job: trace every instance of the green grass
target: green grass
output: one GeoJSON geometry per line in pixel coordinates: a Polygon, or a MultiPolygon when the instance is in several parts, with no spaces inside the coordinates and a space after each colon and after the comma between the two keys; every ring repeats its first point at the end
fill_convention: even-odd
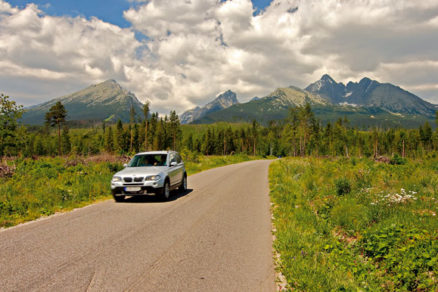
{"type": "MultiPolygon", "coordinates": [[[[122,169],[123,164],[114,156],[103,155],[86,158],[80,157],[58,158],[43,157],[36,160],[28,159],[18,159],[7,163],[16,170],[11,177],[0,177],[0,227],[7,227],[38,218],[45,215],[49,215],[62,211],[66,211],[87,205],[100,200],[111,198],[110,181],[114,173],[122,169]]],[[[189,159],[186,163],[186,168],[189,175],[208,169],[258,158],[245,155],[223,156],[199,156],[189,153],[189,159]]]]}
{"type": "Polygon", "coordinates": [[[98,162],[80,163],[76,165],[71,165],[71,160],[67,158],[41,158],[37,160],[27,159],[20,159],[13,162],[17,169],[11,178],[0,178],[0,227],[7,227],[38,218],[44,215],[50,215],[56,212],[80,207],[104,198],[108,198],[110,194],[109,183],[113,174],[122,168],[122,163],[106,162],[98,162]]]}
{"type": "Polygon", "coordinates": [[[245,154],[237,154],[239,155],[225,156],[191,156],[191,158],[185,160],[186,172],[190,175],[209,169],[227,165],[232,164],[258,159],[264,159],[260,156],[249,156],[245,154]]]}
{"type": "Polygon", "coordinates": [[[333,159],[298,158],[278,160],[272,163],[270,169],[270,183],[276,238],[273,246],[281,256],[281,264],[280,269],[287,279],[289,288],[304,291],[334,290],[363,291],[381,291],[406,290],[435,291],[438,287],[438,222],[436,214],[438,213],[438,159],[412,161],[399,165],[376,163],[369,159],[345,158],[333,159]]]}

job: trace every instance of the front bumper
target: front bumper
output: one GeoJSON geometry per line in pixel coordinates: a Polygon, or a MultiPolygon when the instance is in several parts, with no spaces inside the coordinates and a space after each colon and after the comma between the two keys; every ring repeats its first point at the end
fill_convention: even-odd
{"type": "Polygon", "coordinates": [[[126,190],[126,187],[122,186],[123,187],[118,187],[112,188],[112,194],[115,195],[125,195],[129,196],[144,195],[152,193],[157,193],[159,189],[157,188],[146,186],[138,186],[142,189],[140,191],[132,192],[126,190]]]}
{"type": "Polygon", "coordinates": [[[159,181],[146,181],[142,183],[134,183],[112,182],[111,185],[111,190],[113,195],[127,195],[131,196],[138,195],[144,195],[148,193],[157,193],[159,189],[163,188],[163,183],[160,179],[159,181]],[[130,187],[134,187],[138,188],[139,186],[140,190],[133,192],[126,189],[130,187]]]}

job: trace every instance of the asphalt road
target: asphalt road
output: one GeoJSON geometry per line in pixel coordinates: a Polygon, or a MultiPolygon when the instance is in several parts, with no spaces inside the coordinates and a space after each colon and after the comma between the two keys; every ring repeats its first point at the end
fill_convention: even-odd
{"type": "Polygon", "coordinates": [[[66,213],[0,231],[0,291],[270,291],[275,290],[275,277],[272,256],[272,241],[268,189],[268,166],[271,161],[253,161],[209,170],[189,177],[188,182],[189,191],[184,194],[175,194],[172,201],[162,202],[153,197],[130,199],[124,203],[116,203],[110,200],[66,213]]]}

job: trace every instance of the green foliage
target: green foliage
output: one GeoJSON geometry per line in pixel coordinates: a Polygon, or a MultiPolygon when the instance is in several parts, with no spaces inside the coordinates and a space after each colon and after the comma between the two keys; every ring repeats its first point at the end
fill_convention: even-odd
{"type": "Polygon", "coordinates": [[[290,288],[302,291],[336,290],[359,291],[386,291],[403,290],[435,291],[438,287],[437,273],[438,267],[438,221],[436,217],[438,210],[438,172],[438,158],[431,158],[427,160],[406,160],[406,164],[396,165],[375,162],[371,159],[359,158],[352,160],[341,158],[324,159],[308,158],[291,158],[272,162],[270,169],[270,186],[273,205],[274,224],[276,229],[274,247],[281,257],[280,269],[287,279],[290,288]],[[349,189],[348,196],[344,191],[347,185],[349,189]],[[345,195],[339,196],[339,189],[345,195]]]}
{"type": "Polygon", "coordinates": [[[360,243],[366,255],[377,265],[386,272],[386,276],[391,284],[388,288],[392,290],[396,289],[407,290],[420,290],[437,288],[437,282],[430,276],[436,273],[438,265],[438,241],[426,230],[420,230],[414,227],[408,228],[402,225],[396,224],[391,225],[367,232],[364,232],[363,237],[360,243]]]}
{"type": "Polygon", "coordinates": [[[337,179],[336,179],[335,183],[337,195],[340,196],[342,196],[350,193],[351,189],[351,185],[348,179],[344,177],[341,178],[337,179]]]}
{"type": "Polygon", "coordinates": [[[405,159],[396,153],[391,159],[390,162],[390,164],[395,165],[399,165],[406,164],[406,159],[405,159]]]}
{"type": "Polygon", "coordinates": [[[102,198],[107,198],[110,193],[109,181],[116,170],[121,170],[122,163],[103,162],[71,163],[71,159],[55,158],[43,158],[38,160],[26,159],[19,159],[14,162],[16,169],[14,175],[10,178],[0,178],[0,226],[10,226],[25,221],[35,219],[42,215],[49,215],[61,210],[79,207],[102,198]]]}
{"type": "Polygon", "coordinates": [[[257,159],[262,159],[262,157],[256,156],[250,156],[243,154],[234,155],[228,156],[201,156],[196,153],[190,153],[184,152],[185,157],[190,159],[188,160],[184,160],[187,173],[190,175],[202,171],[213,168],[252,160],[257,159]]]}
{"type": "Polygon", "coordinates": [[[23,107],[16,104],[15,101],[9,100],[9,97],[2,94],[0,94],[0,157],[4,155],[12,155],[16,154],[16,151],[19,146],[20,137],[23,137],[19,135],[20,130],[24,135],[22,128],[21,130],[18,126],[17,121],[23,113],[23,107]]]}
{"type": "Polygon", "coordinates": [[[61,124],[65,123],[67,115],[67,113],[63,104],[59,101],[53,105],[45,115],[46,123],[51,126],[58,126],[61,124]]]}
{"type": "Polygon", "coordinates": [[[63,105],[59,100],[56,104],[52,106],[46,114],[45,117],[47,127],[48,126],[57,126],[58,130],[58,155],[62,155],[62,151],[61,132],[61,125],[65,124],[67,115],[67,111],[65,109],[63,105]]]}

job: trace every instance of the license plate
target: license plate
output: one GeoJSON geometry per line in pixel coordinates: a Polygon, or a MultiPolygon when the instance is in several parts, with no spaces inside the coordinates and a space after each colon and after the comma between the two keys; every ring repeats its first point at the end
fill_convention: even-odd
{"type": "Polygon", "coordinates": [[[126,186],[125,191],[130,192],[137,192],[141,190],[141,187],[127,187],[126,186]]]}

